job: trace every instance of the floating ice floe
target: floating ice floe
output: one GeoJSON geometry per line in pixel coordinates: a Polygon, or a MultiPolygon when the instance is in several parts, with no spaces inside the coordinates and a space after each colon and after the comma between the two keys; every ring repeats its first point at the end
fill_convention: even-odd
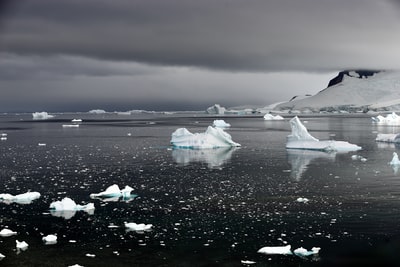
{"type": "Polygon", "coordinates": [[[268,113],[264,115],[264,120],[284,120],[284,118],[282,116],[278,115],[273,115],[269,113],[268,113]]]}
{"type": "Polygon", "coordinates": [[[102,114],[106,113],[106,111],[101,109],[94,109],[92,110],[91,110],[87,113],[96,114],[102,114]]]}
{"type": "Polygon", "coordinates": [[[128,231],[142,232],[146,231],[150,231],[153,225],[151,224],[147,224],[139,223],[141,224],[131,223],[124,223],[124,224],[128,231]]]}
{"type": "Polygon", "coordinates": [[[51,203],[50,206],[50,213],[54,216],[60,217],[64,217],[65,219],[69,219],[73,217],[75,215],[76,211],[80,211],[81,210],[86,212],[91,215],[94,213],[95,208],[93,203],[89,203],[85,205],[81,205],[77,204],[71,199],[67,197],[66,197],[60,201],[56,201],[51,203]]]}
{"type": "Polygon", "coordinates": [[[1,133],[0,136],[0,140],[2,141],[6,141],[7,139],[8,134],[6,133],[1,133]]]}
{"type": "Polygon", "coordinates": [[[63,124],[62,127],[65,128],[79,128],[80,126],[80,124],[63,124]]]}
{"type": "Polygon", "coordinates": [[[24,241],[19,242],[21,241],[16,240],[16,244],[17,252],[24,251],[28,248],[28,244],[24,241]]]}
{"type": "Polygon", "coordinates": [[[113,200],[117,201],[121,197],[125,200],[133,199],[134,198],[138,196],[135,194],[130,194],[133,190],[133,188],[129,186],[126,185],[124,189],[121,190],[117,184],[114,184],[110,186],[104,191],[99,193],[94,193],[90,194],[91,199],[92,198],[100,198],[104,200],[108,199],[112,201],[113,200]]]}
{"type": "Polygon", "coordinates": [[[243,260],[241,260],[241,264],[247,265],[251,265],[257,263],[255,261],[243,260]]]}
{"type": "Polygon", "coordinates": [[[356,151],[362,149],[361,147],[344,141],[337,141],[331,140],[321,141],[314,137],[309,134],[306,128],[300,121],[297,116],[290,120],[291,129],[292,131],[291,135],[287,136],[286,149],[298,149],[317,150],[329,152],[341,152],[356,151]]]}
{"type": "Polygon", "coordinates": [[[4,230],[3,228],[0,232],[0,236],[3,237],[7,237],[12,236],[17,234],[18,233],[9,229],[4,228],[4,230]]]}
{"type": "Polygon", "coordinates": [[[372,117],[372,121],[378,124],[391,125],[400,125],[400,116],[398,116],[395,112],[391,112],[393,113],[389,114],[385,117],[379,115],[376,117],[372,117]]]}
{"type": "Polygon", "coordinates": [[[51,235],[48,235],[42,238],[42,240],[46,245],[50,245],[58,243],[57,242],[57,236],[55,235],[49,234],[51,235]]]}
{"type": "Polygon", "coordinates": [[[75,123],[79,123],[82,122],[82,119],[72,119],[71,122],[75,123]]]}
{"type": "Polygon", "coordinates": [[[318,254],[321,248],[317,247],[313,247],[309,252],[308,250],[303,248],[304,247],[302,247],[295,249],[293,252],[296,256],[305,257],[312,255],[318,254]]]}
{"type": "Polygon", "coordinates": [[[230,134],[226,133],[223,129],[209,126],[205,133],[196,133],[194,134],[190,132],[185,128],[180,128],[172,133],[171,144],[175,147],[179,148],[202,149],[212,148],[227,147],[237,147],[241,145],[233,141],[230,134]]]}
{"type": "Polygon", "coordinates": [[[3,202],[8,204],[12,203],[23,204],[30,204],[41,196],[39,192],[29,192],[25,193],[16,195],[15,196],[7,193],[4,193],[0,194],[0,202],[3,202]]]}
{"type": "Polygon", "coordinates": [[[85,267],[78,264],[75,264],[67,267],[85,267]]]}
{"type": "Polygon", "coordinates": [[[46,112],[36,112],[32,113],[32,116],[34,120],[44,120],[52,118],[54,118],[54,115],[51,115],[46,112]]]}
{"type": "Polygon", "coordinates": [[[273,254],[288,255],[292,255],[291,246],[292,245],[288,245],[286,246],[267,246],[262,248],[257,251],[258,253],[267,254],[273,254]]]}
{"type": "Polygon", "coordinates": [[[305,203],[309,202],[309,199],[300,197],[296,199],[296,201],[301,203],[305,203]]]}
{"type": "Polygon", "coordinates": [[[400,143],[400,134],[396,133],[398,134],[377,134],[375,141],[379,142],[394,143],[400,143]]]}
{"type": "Polygon", "coordinates": [[[231,126],[228,122],[227,124],[224,120],[214,120],[213,122],[213,126],[216,127],[223,128],[227,128],[231,126]]]}

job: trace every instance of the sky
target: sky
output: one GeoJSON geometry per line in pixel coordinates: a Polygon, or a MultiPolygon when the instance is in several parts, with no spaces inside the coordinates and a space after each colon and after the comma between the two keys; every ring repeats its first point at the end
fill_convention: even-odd
{"type": "Polygon", "coordinates": [[[141,109],[152,110],[203,110],[216,103],[226,107],[249,105],[262,107],[276,102],[287,101],[295,95],[314,94],[326,87],[328,83],[339,71],[347,69],[400,69],[400,0],[394,0],[153,0],[1,0],[0,5],[0,112],[67,111],[86,111],[100,108],[108,111],[141,109]]]}

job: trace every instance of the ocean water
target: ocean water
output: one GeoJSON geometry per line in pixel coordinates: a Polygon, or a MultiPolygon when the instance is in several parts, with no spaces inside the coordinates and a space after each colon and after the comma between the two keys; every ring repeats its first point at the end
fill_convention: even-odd
{"type": "Polygon", "coordinates": [[[0,193],[20,194],[29,191],[38,191],[42,196],[30,204],[0,203],[0,229],[9,228],[19,234],[9,237],[0,237],[0,252],[7,257],[0,261],[0,266],[115,266],[244,266],[241,261],[254,261],[254,266],[398,266],[400,257],[400,173],[387,164],[399,147],[388,144],[379,144],[374,141],[377,133],[400,133],[400,127],[377,127],[367,115],[347,116],[300,116],[311,134],[320,139],[345,140],[363,147],[362,151],[339,154],[285,149],[286,136],[291,133],[288,121],[264,121],[261,116],[219,117],[233,126],[226,131],[243,147],[230,149],[192,150],[172,149],[169,145],[171,133],[179,127],[185,127],[194,132],[203,132],[216,117],[199,114],[144,114],[124,115],[108,114],[83,114],[59,114],[53,120],[33,121],[30,114],[9,114],[0,116],[0,133],[8,133],[7,140],[0,142],[0,193]],[[50,203],[68,196],[79,204],[95,203],[93,215],[79,210],[71,218],[49,212],[50,203]],[[132,186],[136,199],[109,201],[90,198],[90,194],[103,191],[112,184],[132,186]],[[265,255],[256,252],[264,246],[283,246],[290,244],[294,249],[320,247],[318,256],[301,257],[290,255],[265,255]],[[125,230],[124,222],[153,224],[152,231],[140,233],[125,230]],[[45,245],[41,238],[49,234],[57,234],[58,244],[45,245]],[[79,128],[62,128],[74,118],[84,119],[79,128]],[[16,251],[15,240],[26,241],[30,247],[24,251],[16,251]],[[295,200],[300,197],[308,198],[310,202],[300,203],[295,200]],[[351,159],[352,154],[362,156],[366,161],[351,159]]]}

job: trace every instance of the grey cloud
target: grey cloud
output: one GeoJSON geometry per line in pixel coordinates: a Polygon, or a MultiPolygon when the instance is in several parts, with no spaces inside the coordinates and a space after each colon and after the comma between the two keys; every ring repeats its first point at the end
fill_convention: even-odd
{"type": "Polygon", "coordinates": [[[397,48],[400,43],[400,36],[396,33],[400,25],[399,13],[392,1],[356,0],[340,1],[318,0],[301,0],[297,1],[281,0],[251,0],[247,1],[235,0],[204,0],[200,1],[172,0],[157,1],[153,0],[117,0],[113,1],[97,0],[80,1],[76,0],[27,0],[19,1],[4,19],[4,29],[0,37],[0,50],[10,53],[48,55],[65,54],[109,60],[125,60],[164,65],[182,65],[234,71],[329,70],[352,67],[375,68],[400,68],[400,53],[397,48]]]}

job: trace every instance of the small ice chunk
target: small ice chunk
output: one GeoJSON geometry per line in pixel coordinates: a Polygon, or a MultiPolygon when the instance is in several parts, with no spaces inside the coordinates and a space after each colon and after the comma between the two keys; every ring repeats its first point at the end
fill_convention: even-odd
{"type": "Polygon", "coordinates": [[[87,253],[86,255],[85,253],[85,256],[93,258],[97,256],[94,254],[87,253]]]}
{"type": "Polygon", "coordinates": [[[0,259],[1,261],[4,257],[5,259],[5,255],[4,255],[0,253],[0,259]]]}
{"type": "Polygon", "coordinates": [[[38,146],[46,146],[46,143],[38,143],[38,146]]]}
{"type": "Polygon", "coordinates": [[[257,263],[255,261],[243,260],[241,260],[241,264],[247,265],[251,265],[257,263]]]}
{"type": "Polygon", "coordinates": [[[393,152],[393,157],[390,163],[389,164],[393,166],[394,165],[400,165],[400,161],[397,153],[395,152],[393,152]]]}
{"type": "Polygon", "coordinates": [[[71,122],[75,123],[79,123],[82,122],[82,119],[72,119],[71,122]]]}
{"type": "Polygon", "coordinates": [[[24,241],[21,241],[21,242],[17,240],[16,241],[16,247],[18,251],[20,250],[24,251],[28,248],[28,244],[24,241]]]}
{"type": "Polygon", "coordinates": [[[179,148],[200,149],[214,148],[225,147],[235,147],[241,145],[231,140],[231,135],[227,133],[221,128],[209,126],[204,133],[197,133],[193,134],[185,128],[180,128],[174,131],[172,134],[171,142],[172,146],[179,148]]]}
{"type": "Polygon", "coordinates": [[[55,235],[52,234],[48,235],[42,238],[42,240],[46,245],[50,245],[58,243],[57,242],[57,236],[55,235]]]}
{"type": "Polygon", "coordinates": [[[104,191],[99,193],[94,193],[90,194],[90,197],[93,198],[117,198],[114,200],[118,200],[119,197],[128,198],[133,198],[137,196],[136,194],[131,194],[131,193],[134,189],[131,187],[127,185],[126,185],[124,189],[121,190],[117,184],[114,184],[110,186],[104,191]]]}
{"type": "Polygon", "coordinates": [[[400,134],[398,133],[394,134],[377,134],[375,141],[379,142],[394,143],[400,143],[400,134]]]}
{"type": "Polygon", "coordinates": [[[283,117],[279,115],[275,115],[275,116],[269,113],[264,115],[264,120],[284,120],[284,118],[283,117]]]}
{"type": "Polygon", "coordinates": [[[290,123],[292,132],[287,138],[286,149],[297,149],[316,150],[328,152],[343,152],[356,151],[362,149],[361,147],[344,141],[337,141],[331,140],[321,141],[314,137],[309,134],[306,128],[300,121],[297,116],[290,120],[290,123]]]}
{"type": "Polygon", "coordinates": [[[310,199],[300,197],[295,200],[298,202],[303,203],[307,203],[309,200],[310,199]]]}
{"type": "Polygon", "coordinates": [[[5,136],[1,136],[0,139],[2,141],[6,141],[7,139],[7,137],[5,136]]]}
{"type": "Polygon", "coordinates": [[[267,246],[262,248],[257,251],[258,253],[269,254],[275,254],[288,255],[292,255],[291,249],[291,245],[286,245],[288,246],[267,246]]]}
{"type": "Polygon", "coordinates": [[[151,224],[147,224],[139,223],[141,224],[131,223],[124,223],[125,227],[128,228],[129,231],[133,231],[140,232],[147,231],[151,230],[151,229],[153,225],[151,224]]]}
{"type": "Polygon", "coordinates": [[[46,112],[36,112],[32,113],[32,116],[34,120],[44,120],[49,119],[54,117],[54,115],[50,115],[46,112]]]}
{"type": "Polygon", "coordinates": [[[227,123],[223,120],[214,120],[213,122],[213,126],[216,127],[222,128],[226,128],[232,126],[228,123],[227,123]]]}
{"type": "Polygon", "coordinates": [[[92,110],[91,110],[87,113],[96,114],[102,114],[106,113],[106,111],[101,109],[94,109],[92,110]]]}
{"type": "Polygon", "coordinates": [[[85,267],[78,264],[75,264],[67,267],[85,267]]]}
{"type": "Polygon", "coordinates": [[[321,248],[317,247],[313,247],[310,251],[307,250],[302,247],[296,249],[292,252],[297,256],[304,257],[316,254],[318,254],[321,248]]]}
{"type": "Polygon", "coordinates": [[[91,210],[95,208],[93,203],[89,203],[85,205],[81,205],[77,204],[71,199],[67,197],[66,197],[60,201],[56,201],[50,204],[50,209],[53,209],[58,211],[67,210],[91,210]]]}
{"type": "Polygon", "coordinates": [[[79,128],[80,125],[78,124],[63,124],[62,127],[65,128],[79,128]]]}
{"type": "Polygon", "coordinates": [[[18,234],[17,233],[17,232],[4,228],[6,229],[2,229],[0,232],[0,236],[3,237],[8,237],[14,235],[18,234]]]}
{"type": "Polygon", "coordinates": [[[0,202],[4,202],[9,204],[11,203],[24,204],[28,204],[32,203],[32,201],[37,199],[41,196],[39,192],[26,192],[26,193],[15,195],[16,196],[6,193],[0,194],[0,202]]]}

